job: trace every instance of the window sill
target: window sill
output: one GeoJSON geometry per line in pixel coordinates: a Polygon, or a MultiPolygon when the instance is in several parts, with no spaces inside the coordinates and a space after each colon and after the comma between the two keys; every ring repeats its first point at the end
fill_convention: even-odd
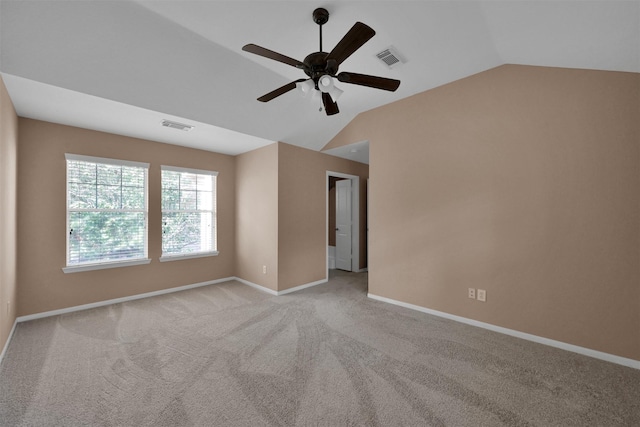
{"type": "Polygon", "coordinates": [[[199,258],[216,256],[220,253],[217,251],[210,252],[203,252],[190,254],[176,255],[169,255],[161,256],[159,259],[160,262],[176,261],[179,260],[199,258]]]}
{"type": "Polygon", "coordinates": [[[73,266],[69,266],[62,268],[64,273],[72,273],[88,271],[104,269],[124,267],[139,265],[149,264],[152,260],[147,258],[145,259],[140,259],[125,261],[108,262],[97,264],[88,264],[73,266]]]}

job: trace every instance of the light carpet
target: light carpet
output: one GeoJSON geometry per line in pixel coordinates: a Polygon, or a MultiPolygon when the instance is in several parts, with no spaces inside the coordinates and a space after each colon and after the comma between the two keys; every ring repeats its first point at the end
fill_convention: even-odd
{"type": "Polygon", "coordinates": [[[0,369],[0,425],[7,426],[512,426],[640,426],[640,371],[368,299],[365,274],[333,272],[329,283],[277,298],[234,281],[176,293],[22,323],[18,325],[0,369]]]}

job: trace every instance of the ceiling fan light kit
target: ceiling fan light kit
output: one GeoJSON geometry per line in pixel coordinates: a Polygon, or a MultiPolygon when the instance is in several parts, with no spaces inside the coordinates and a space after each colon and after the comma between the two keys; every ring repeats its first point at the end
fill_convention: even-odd
{"type": "Polygon", "coordinates": [[[324,109],[327,115],[333,115],[339,112],[336,101],[344,91],[335,86],[334,79],[344,83],[365,86],[394,92],[400,86],[400,81],[382,77],[346,72],[338,72],[339,65],[375,35],[375,31],[365,24],[357,22],[329,53],[323,52],[322,43],[322,26],[329,20],[329,12],[323,8],[317,8],[312,14],[314,22],[319,25],[319,51],[311,53],[301,62],[297,60],[254,44],[245,45],[242,50],[295,67],[304,71],[308,78],[296,80],[260,97],[258,101],[267,102],[296,88],[305,95],[321,92],[324,109]]]}
{"type": "Polygon", "coordinates": [[[329,93],[334,101],[337,101],[344,91],[334,86],[329,92],[329,93]]]}
{"type": "Polygon", "coordinates": [[[318,85],[320,90],[327,93],[333,88],[333,78],[325,73],[318,81],[318,85]]]}
{"type": "Polygon", "coordinates": [[[306,81],[296,83],[296,86],[303,96],[309,95],[315,89],[314,86],[313,82],[310,80],[304,80],[306,81]]]}

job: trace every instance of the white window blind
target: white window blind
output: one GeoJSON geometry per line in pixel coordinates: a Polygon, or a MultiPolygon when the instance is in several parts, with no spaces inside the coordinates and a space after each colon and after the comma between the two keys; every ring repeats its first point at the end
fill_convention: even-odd
{"type": "Polygon", "coordinates": [[[67,266],[110,263],[147,258],[147,184],[148,164],[142,163],[67,154],[67,266]]]}
{"type": "Polygon", "coordinates": [[[162,223],[163,227],[162,244],[162,257],[181,256],[212,253],[217,252],[216,223],[216,184],[217,172],[182,168],[167,166],[162,166],[162,223]]]}

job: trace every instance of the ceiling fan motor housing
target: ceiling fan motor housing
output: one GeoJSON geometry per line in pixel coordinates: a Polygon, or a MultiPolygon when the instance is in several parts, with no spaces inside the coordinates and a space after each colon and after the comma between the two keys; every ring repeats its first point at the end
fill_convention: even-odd
{"type": "Polygon", "coordinates": [[[324,52],[315,52],[306,57],[303,62],[305,66],[304,71],[314,82],[317,89],[317,81],[324,75],[334,76],[337,71],[337,66],[334,60],[331,66],[326,59],[328,53],[324,52]]]}

